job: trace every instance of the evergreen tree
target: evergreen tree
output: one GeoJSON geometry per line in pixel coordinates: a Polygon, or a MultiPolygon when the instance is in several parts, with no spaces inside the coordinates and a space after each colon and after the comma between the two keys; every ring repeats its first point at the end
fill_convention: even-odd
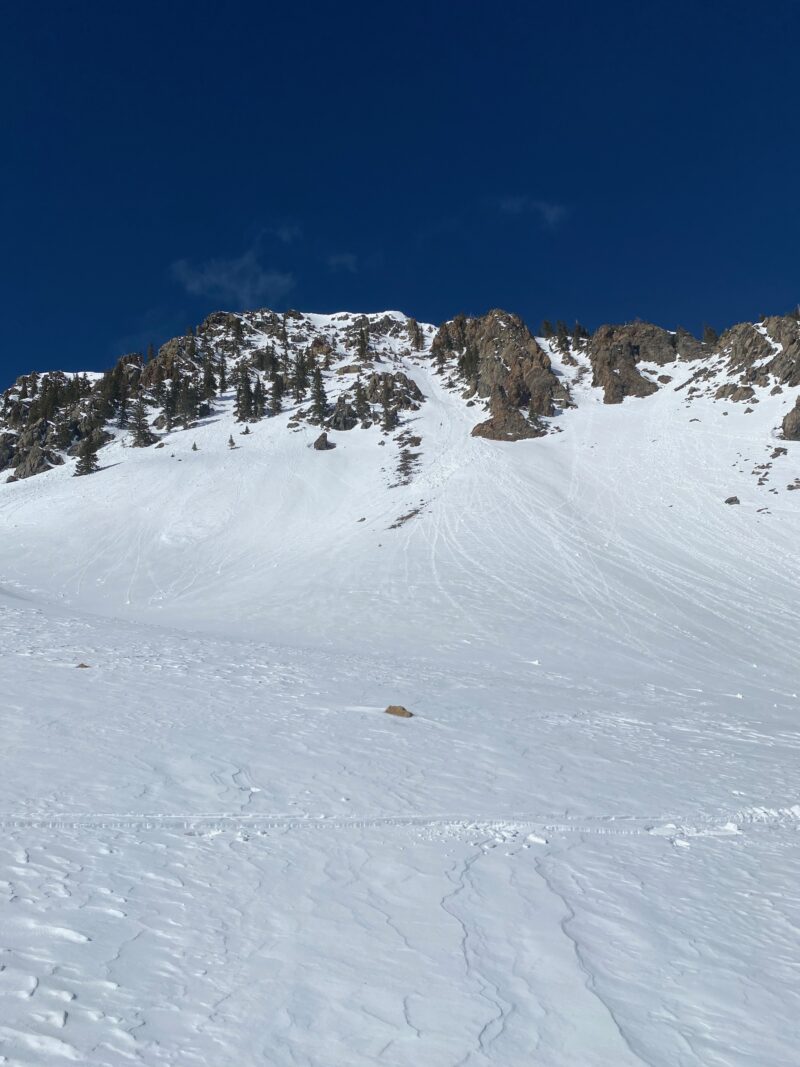
{"type": "Polygon", "coordinates": [[[554,332],[552,324],[549,320],[545,319],[542,324],[542,336],[547,339],[550,339],[553,335],[554,332]]]}
{"type": "Polygon", "coordinates": [[[223,351],[220,356],[219,385],[219,390],[220,394],[224,393],[228,389],[227,368],[227,363],[225,354],[223,351]]]}
{"type": "Polygon", "coordinates": [[[244,364],[240,364],[237,369],[238,382],[236,395],[235,414],[237,421],[244,422],[252,418],[253,410],[253,397],[249,369],[244,364]]]}
{"type": "Polygon", "coordinates": [[[199,450],[197,445],[196,442],[193,442],[191,451],[196,452],[199,450]]]}
{"type": "Polygon", "coordinates": [[[178,413],[181,419],[184,429],[188,428],[197,418],[197,410],[198,402],[196,389],[193,382],[190,378],[185,377],[180,384],[180,390],[178,398],[178,413]]]}
{"type": "Polygon", "coordinates": [[[407,322],[407,329],[412,349],[415,351],[421,351],[424,346],[424,339],[422,331],[416,319],[410,318],[407,322]]]}
{"type": "Polygon", "coordinates": [[[118,424],[121,429],[128,425],[129,403],[129,392],[127,375],[123,374],[119,377],[118,396],[118,424]]]}
{"type": "Polygon", "coordinates": [[[74,476],[85,476],[96,472],[99,468],[99,462],[97,456],[99,445],[90,432],[83,440],[80,445],[78,452],[78,457],[76,466],[74,476]]]}
{"type": "Polygon", "coordinates": [[[398,421],[396,409],[389,403],[385,399],[383,403],[382,424],[382,429],[387,432],[396,427],[398,421]]]}
{"type": "Polygon", "coordinates": [[[297,401],[302,401],[305,395],[308,385],[308,366],[305,352],[301,350],[296,356],[293,369],[293,380],[294,396],[297,401]]]}
{"type": "Polygon", "coordinates": [[[313,375],[312,390],[312,409],[314,417],[321,422],[323,421],[327,412],[327,400],[321,371],[319,367],[315,367],[313,375]]]}
{"type": "Polygon", "coordinates": [[[185,341],[185,350],[187,357],[191,360],[195,359],[197,352],[195,335],[193,327],[189,327],[186,334],[185,341]]]}
{"type": "Polygon", "coordinates": [[[361,320],[357,341],[357,355],[360,360],[364,360],[368,356],[369,346],[369,323],[365,316],[361,320]]]}
{"type": "Polygon", "coordinates": [[[278,361],[275,350],[274,344],[271,341],[264,351],[264,371],[272,377],[276,372],[278,365],[278,361]]]}
{"type": "Polygon", "coordinates": [[[237,358],[240,352],[243,342],[243,326],[241,318],[238,315],[233,317],[232,329],[234,348],[237,358]]]}
{"type": "Polygon", "coordinates": [[[203,361],[203,396],[205,400],[210,400],[215,396],[217,384],[210,355],[207,352],[203,361]]]}
{"type": "Polygon", "coordinates": [[[258,377],[253,388],[252,405],[252,417],[257,420],[264,418],[266,403],[264,387],[260,377],[258,377]]]}
{"type": "Polygon", "coordinates": [[[235,443],[233,439],[232,435],[229,435],[228,446],[231,449],[235,449],[236,447],[235,443]]]}
{"type": "Polygon", "coordinates": [[[56,449],[63,450],[67,450],[72,442],[72,434],[69,423],[64,419],[56,424],[54,441],[56,449]]]}
{"type": "Polygon", "coordinates": [[[284,390],[284,380],[281,374],[276,374],[272,382],[271,391],[271,407],[273,414],[278,414],[282,409],[282,401],[284,390]]]}
{"type": "Polygon", "coordinates": [[[165,419],[165,428],[168,433],[172,429],[174,420],[177,414],[180,391],[180,380],[177,370],[173,370],[173,376],[168,386],[164,385],[163,400],[163,411],[165,419]]]}
{"type": "Polygon", "coordinates": [[[244,430],[242,431],[242,435],[245,436],[250,435],[251,431],[250,432],[249,426],[246,425],[244,430]]]}
{"type": "Polygon", "coordinates": [[[133,447],[146,447],[153,443],[155,437],[151,432],[147,416],[147,412],[143,396],[140,393],[133,407],[131,425],[132,425],[132,443],[133,447]]]}
{"type": "Polygon", "coordinates": [[[702,340],[704,344],[712,346],[716,345],[719,339],[718,333],[712,326],[705,324],[703,328],[702,340]]]}
{"type": "Polygon", "coordinates": [[[559,347],[565,350],[569,345],[569,333],[565,322],[561,320],[558,320],[556,326],[556,340],[559,347]]]}

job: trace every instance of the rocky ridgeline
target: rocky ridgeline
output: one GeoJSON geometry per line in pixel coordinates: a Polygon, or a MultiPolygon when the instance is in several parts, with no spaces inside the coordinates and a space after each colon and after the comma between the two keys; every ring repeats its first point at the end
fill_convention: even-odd
{"type": "MultiPolygon", "coordinates": [[[[796,315],[770,317],[757,324],[740,324],[700,341],[684,330],[672,332],[644,322],[601,327],[591,335],[579,327],[569,332],[563,325],[537,339],[519,317],[497,309],[475,319],[459,315],[437,329],[396,313],[322,316],[261,310],[242,314],[215,313],[184,336],[170,340],[147,360],[140,354],[125,355],[105,374],[70,375],[59,372],[24,375],[0,397],[0,469],[9,481],[30,477],[78,455],[84,460],[120,433],[134,448],[158,445],[162,436],[185,429],[212,415],[221,395],[235,397],[235,417],[244,424],[286,413],[290,431],[308,422],[326,433],[374,427],[389,435],[426,401],[408,372],[408,361],[428,362],[465,404],[487,412],[472,434],[492,440],[515,441],[557,431],[559,413],[574,404],[579,387],[590,383],[610,405],[631,397],[646,397],[667,385],[683,391],[688,403],[699,396],[754,406],[762,389],[776,394],[800,386],[800,322],[796,315]]],[[[800,400],[782,422],[786,440],[800,440],[800,400]]]]}
{"type": "Polygon", "coordinates": [[[795,315],[770,317],[758,324],[740,323],[713,340],[701,342],[685,331],[669,332],[649,324],[601,327],[590,339],[588,347],[593,373],[593,384],[602,388],[606,403],[618,403],[627,396],[646,396],[656,391],[660,380],[653,375],[655,370],[678,361],[694,365],[689,378],[682,386],[690,396],[702,394],[735,402],[754,401],[757,387],[771,387],[775,393],[800,385],[800,322],[795,315]]]}
{"type": "Polygon", "coordinates": [[[399,314],[318,316],[264,310],[238,315],[214,312],[197,329],[167,342],[148,360],[139,353],[123,356],[112,369],[101,375],[66,375],[60,372],[24,375],[2,395],[0,407],[0,471],[10,471],[7,480],[16,480],[46,471],[91,446],[98,449],[121,432],[133,447],[156,445],[162,435],[183,430],[212,415],[221,395],[234,396],[236,419],[247,424],[288,411],[290,429],[306,422],[340,431],[376,425],[389,434],[407,413],[418,409],[424,398],[417,385],[397,364],[405,354],[426,352],[435,331],[399,314]]]}

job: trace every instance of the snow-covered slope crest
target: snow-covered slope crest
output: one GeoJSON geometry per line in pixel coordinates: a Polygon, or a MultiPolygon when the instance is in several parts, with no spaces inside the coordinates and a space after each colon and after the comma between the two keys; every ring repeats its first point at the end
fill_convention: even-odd
{"type": "Polygon", "coordinates": [[[68,447],[50,470],[0,486],[0,716],[0,1053],[10,1064],[173,1067],[447,1064],[568,1067],[790,1067],[800,1040],[798,837],[800,498],[800,444],[781,435],[793,394],[791,344],[745,363],[668,340],[621,327],[594,337],[533,337],[502,311],[435,330],[398,316],[256,314],[212,319],[144,364],[134,356],[69,402],[78,442],[97,434],[99,471],[79,478],[68,447]],[[743,374],[753,375],[749,401],[717,393],[743,374]],[[502,438],[514,410],[531,432],[502,438]],[[394,702],[415,712],[409,720],[382,714],[394,702]],[[472,432],[494,418],[493,440],[472,432]]]}
{"type": "Polygon", "coordinates": [[[473,424],[472,433],[492,440],[515,441],[539,437],[561,428],[553,422],[567,408],[584,401],[617,404],[630,397],[646,399],[661,388],[682,391],[687,406],[703,395],[751,410],[766,397],[783,397],[770,407],[785,438],[800,439],[800,322],[795,314],[736,326],[718,338],[711,334],[702,343],[684,331],[670,332],[646,323],[602,327],[590,336],[578,323],[570,333],[563,324],[536,339],[519,317],[497,309],[472,320],[460,315],[436,329],[394,311],[372,314],[305,314],[294,311],[279,314],[265,309],[241,314],[215,313],[185,336],[172,339],[146,361],[140,353],[124,356],[106,374],[31,373],[2,394],[0,409],[0,468],[13,483],[70,461],[88,444],[102,449],[120,430],[133,425],[132,442],[139,447],[157,443],[159,431],[187,428],[218,410],[217,398],[235,390],[237,422],[255,422],[295,406],[296,417],[339,432],[377,421],[392,430],[403,411],[423,402],[394,371],[404,358],[427,357],[437,375],[469,405],[489,415],[473,424]],[[305,409],[310,390],[313,404],[305,409]]]}

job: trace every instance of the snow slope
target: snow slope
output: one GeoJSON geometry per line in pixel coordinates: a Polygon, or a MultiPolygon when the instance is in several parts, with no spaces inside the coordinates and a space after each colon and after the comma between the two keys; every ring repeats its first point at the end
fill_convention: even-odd
{"type": "Polygon", "coordinates": [[[226,401],[206,424],[172,434],[163,449],[129,450],[121,437],[102,452],[102,472],[74,480],[69,465],[0,489],[0,622],[4,742],[0,790],[0,1064],[363,1066],[367,1064],[579,1067],[793,1066],[800,1041],[800,791],[797,780],[800,702],[797,660],[800,496],[783,488],[799,474],[800,447],[789,445],[760,486],[750,471],[771,455],[786,397],[764,397],[753,413],[665,388],[649,398],[606,407],[586,384],[573,386],[577,407],[560,415],[561,433],[508,445],[468,436],[480,416],[443,385],[426,357],[395,355],[428,399],[405,425],[422,439],[420,465],[409,485],[397,485],[398,446],[375,429],[334,434],[335,451],[313,451],[314,428],[286,431],[289,413],[256,424],[241,438],[226,401]],[[416,712],[410,721],[382,715],[396,701],[416,712]]]}

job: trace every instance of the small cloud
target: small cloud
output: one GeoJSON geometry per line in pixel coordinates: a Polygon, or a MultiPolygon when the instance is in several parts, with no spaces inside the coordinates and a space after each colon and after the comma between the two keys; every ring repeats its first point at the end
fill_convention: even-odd
{"type": "Polygon", "coordinates": [[[356,255],[352,253],[340,253],[332,254],[327,257],[327,266],[333,271],[343,271],[355,274],[358,270],[358,259],[356,255]]]}
{"type": "Polygon", "coordinates": [[[292,244],[302,237],[302,229],[299,225],[293,224],[283,224],[272,228],[270,231],[281,243],[288,245],[292,244]]]}
{"type": "Polygon", "coordinates": [[[531,206],[534,211],[538,213],[543,224],[549,228],[555,228],[567,216],[567,208],[561,204],[545,201],[538,200],[533,202],[531,206]]]}
{"type": "Polygon", "coordinates": [[[212,297],[239,308],[250,308],[276,303],[295,286],[295,278],[291,273],[263,268],[254,250],[250,249],[238,257],[227,259],[211,259],[196,264],[184,258],[171,264],[171,274],[190,295],[212,297]]]}
{"type": "Polygon", "coordinates": [[[499,210],[504,213],[510,215],[533,214],[537,216],[542,225],[549,229],[555,229],[567,215],[567,209],[565,205],[551,201],[533,198],[526,195],[506,195],[497,199],[496,203],[499,210]]]}

